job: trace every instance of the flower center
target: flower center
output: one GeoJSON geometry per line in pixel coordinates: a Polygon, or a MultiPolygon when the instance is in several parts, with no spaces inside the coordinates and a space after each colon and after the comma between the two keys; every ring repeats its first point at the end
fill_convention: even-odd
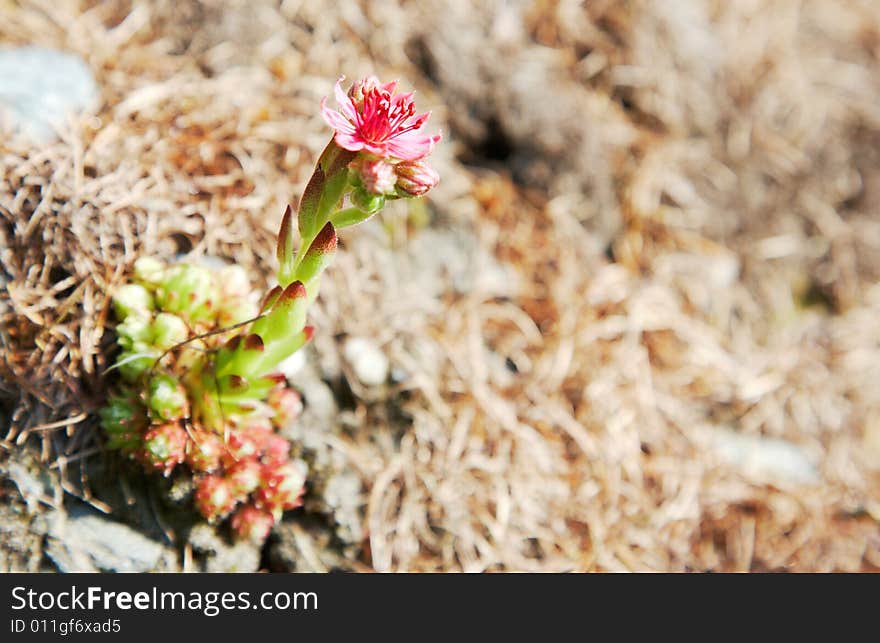
{"type": "Polygon", "coordinates": [[[380,143],[413,129],[413,125],[403,126],[415,114],[415,106],[411,99],[394,100],[388,91],[376,87],[365,92],[363,102],[360,108],[356,113],[358,118],[357,128],[362,138],[371,143],[380,143]]]}

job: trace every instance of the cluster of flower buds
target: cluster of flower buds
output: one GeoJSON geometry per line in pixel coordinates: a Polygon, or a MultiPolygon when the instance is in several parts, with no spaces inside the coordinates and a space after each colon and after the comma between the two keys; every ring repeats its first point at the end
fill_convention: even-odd
{"type": "Polygon", "coordinates": [[[236,430],[225,446],[218,451],[214,442],[208,438],[199,443],[194,440],[187,461],[199,474],[196,485],[195,501],[198,511],[212,523],[232,515],[232,526],[238,537],[259,542],[263,540],[284,511],[296,508],[301,505],[307,470],[302,460],[289,460],[290,444],[265,425],[256,423],[236,430]]]}
{"type": "Polygon", "coordinates": [[[347,94],[337,81],[335,91],[339,112],[321,105],[324,118],[335,131],[306,186],[295,215],[289,206],[283,217],[277,245],[278,283],[259,304],[250,295],[249,281],[243,269],[229,265],[216,270],[182,263],[169,266],[147,257],[135,264],[133,282],[118,289],[114,297],[121,354],[116,364],[125,383],[100,414],[110,446],[139,461],[149,470],[167,475],[183,466],[196,478],[195,506],[211,522],[231,516],[231,525],[239,537],[261,541],[283,511],[299,506],[307,475],[304,463],[289,460],[290,444],[278,434],[278,428],[292,422],[301,411],[301,400],[276,373],[279,365],[311,339],[314,329],[306,324],[308,308],[317,296],[323,271],[330,265],[337,249],[337,230],[361,222],[380,211],[388,199],[422,196],[440,180],[426,159],[441,136],[422,132],[429,113],[416,115],[412,93],[395,94],[396,82],[382,84],[373,76],[356,82],[347,94]]]}
{"type": "Polygon", "coordinates": [[[372,214],[382,208],[386,200],[404,197],[417,197],[425,194],[439,182],[439,174],[423,160],[407,161],[393,161],[366,156],[353,161],[350,165],[354,187],[352,194],[352,203],[362,211],[372,214]]]}
{"type": "MultiPolygon", "coordinates": [[[[156,360],[166,352],[200,333],[246,321],[257,314],[257,301],[249,292],[247,275],[243,268],[233,265],[225,266],[214,272],[204,266],[181,263],[167,266],[152,258],[141,258],[136,262],[133,282],[119,287],[112,298],[118,320],[117,335],[122,352],[116,364],[127,382],[135,382],[154,367],[156,360]]],[[[165,386],[158,382],[154,385],[161,399],[172,402],[168,395],[175,386],[165,386]]]]}

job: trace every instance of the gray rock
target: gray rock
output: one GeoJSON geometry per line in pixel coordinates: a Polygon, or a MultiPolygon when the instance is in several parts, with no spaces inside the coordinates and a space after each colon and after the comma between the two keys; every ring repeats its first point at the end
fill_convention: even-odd
{"type": "Polygon", "coordinates": [[[36,572],[41,571],[43,537],[34,526],[23,503],[19,502],[13,497],[0,504],[0,573],[17,572],[36,572]]]}
{"type": "Polygon", "coordinates": [[[168,571],[176,568],[176,552],[124,525],[84,509],[73,509],[67,516],[57,512],[49,521],[48,540],[46,554],[61,572],[92,572],[96,571],[131,572],[168,571]]]}
{"type": "Polygon", "coordinates": [[[6,472],[10,480],[17,486],[22,498],[26,502],[29,512],[34,513],[40,502],[51,505],[55,494],[55,488],[47,471],[27,467],[22,463],[11,461],[6,468],[6,472]]]}
{"type": "Polygon", "coordinates": [[[240,541],[231,544],[219,535],[215,528],[205,523],[200,523],[191,530],[188,540],[195,550],[206,555],[204,571],[212,573],[217,572],[243,573],[254,572],[259,569],[261,554],[260,547],[250,542],[240,541]]]}
{"type": "Polygon", "coordinates": [[[83,60],[73,54],[35,47],[22,47],[0,50],[0,104],[8,108],[15,125],[35,142],[42,143],[50,141],[55,135],[54,127],[62,123],[69,114],[85,110],[97,104],[99,97],[98,88],[92,73],[83,60]]]}
{"type": "Polygon", "coordinates": [[[364,493],[360,478],[352,472],[344,469],[340,470],[329,476],[323,486],[323,496],[324,510],[331,514],[336,525],[336,535],[345,543],[355,544],[361,542],[365,536],[362,513],[364,502],[364,493]]]}
{"type": "Polygon", "coordinates": [[[442,229],[426,228],[408,242],[406,252],[396,256],[401,272],[412,275],[412,279],[424,293],[433,297],[439,297],[448,291],[450,283],[456,293],[465,294],[477,289],[490,297],[504,297],[515,296],[521,288],[521,279],[518,273],[511,265],[500,262],[477,243],[476,236],[464,229],[442,229]]]}
{"type": "MultiPolygon", "coordinates": [[[[350,464],[339,450],[332,447],[326,436],[339,430],[339,412],[331,388],[318,378],[314,364],[309,363],[298,374],[293,383],[306,400],[303,414],[294,422],[282,430],[282,434],[293,442],[296,454],[308,462],[309,467],[308,480],[309,493],[306,499],[306,512],[322,514],[332,523],[331,529],[346,546],[358,547],[364,533],[362,512],[365,504],[364,492],[360,479],[350,468],[350,464]]],[[[291,564],[286,563],[281,566],[287,569],[291,564]]]]}
{"type": "MultiPolygon", "coordinates": [[[[289,379],[290,383],[302,396],[304,400],[304,411],[291,427],[286,427],[284,431],[286,437],[296,441],[302,437],[299,433],[299,428],[303,426],[315,426],[327,430],[336,423],[338,414],[338,407],[332,390],[321,378],[315,365],[310,360],[306,359],[289,379]]],[[[302,350],[294,355],[306,353],[302,350]]]]}

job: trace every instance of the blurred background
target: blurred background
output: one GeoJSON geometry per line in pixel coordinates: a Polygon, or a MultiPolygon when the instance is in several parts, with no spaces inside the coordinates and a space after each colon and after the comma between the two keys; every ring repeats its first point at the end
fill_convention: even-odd
{"type": "Polygon", "coordinates": [[[880,163],[880,4],[869,0],[712,0],[302,1],[0,2],[0,264],[2,339],[0,370],[0,569],[192,570],[875,571],[880,567],[880,163]],[[265,288],[274,274],[274,237],[286,203],[295,203],[329,134],[317,106],[341,74],[352,80],[368,74],[400,80],[444,137],[433,157],[442,182],[425,200],[397,206],[346,234],[313,316],[316,339],[290,376],[305,396],[306,412],[291,433],[313,464],[306,507],[285,517],[263,549],[232,544],[206,525],[186,525],[171,489],[120,468],[103,452],[93,416],[106,394],[115,340],[107,298],[138,256],[220,257],[248,267],[256,287],[265,288]]]}

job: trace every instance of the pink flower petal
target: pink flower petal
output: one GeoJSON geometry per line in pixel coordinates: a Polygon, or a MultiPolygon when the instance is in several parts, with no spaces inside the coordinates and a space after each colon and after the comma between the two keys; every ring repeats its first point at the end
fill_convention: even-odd
{"type": "Polygon", "coordinates": [[[417,160],[426,156],[431,152],[435,143],[439,141],[439,135],[433,136],[424,136],[415,132],[408,132],[389,140],[386,144],[387,152],[392,156],[407,161],[417,160]]]}
{"type": "Polygon", "coordinates": [[[357,122],[357,117],[355,108],[351,99],[343,90],[341,84],[345,77],[341,77],[336,83],[334,89],[335,97],[341,112],[350,122],[357,122]]]}
{"type": "Polygon", "coordinates": [[[363,91],[368,91],[380,87],[380,83],[378,79],[375,75],[371,75],[364,78],[361,82],[363,91]]]}
{"type": "Polygon", "coordinates": [[[341,114],[326,107],[326,97],[321,102],[322,115],[325,121],[336,131],[345,133],[354,134],[355,130],[354,125],[341,114]]]}
{"type": "Polygon", "coordinates": [[[365,142],[353,132],[349,133],[345,133],[337,131],[335,138],[336,143],[341,147],[350,151],[359,151],[365,148],[365,142]]]}
{"type": "Polygon", "coordinates": [[[368,141],[363,141],[363,149],[368,152],[375,155],[380,157],[385,158],[389,156],[387,152],[387,144],[384,142],[377,143],[373,143],[368,141]]]}

